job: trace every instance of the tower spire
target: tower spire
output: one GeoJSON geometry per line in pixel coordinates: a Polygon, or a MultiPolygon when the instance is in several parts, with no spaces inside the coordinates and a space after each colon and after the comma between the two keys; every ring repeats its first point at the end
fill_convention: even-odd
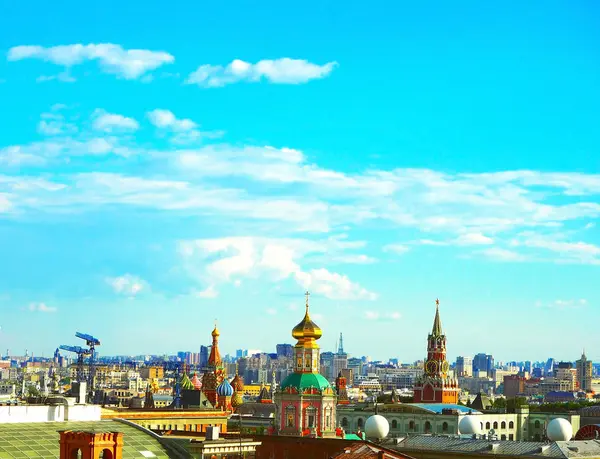
{"type": "Polygon", "coordinates": [[[305,293],[306,301],[306,305],[305,303],[306,309],[306,313],[308,316],[309,308],[309,298],[310,294],[309,291],[306,291],[305,293]]]}
{"type": "Polygon", "coordinates": [[[439,299],[436,299],[436,313],[433,326],[432,333],[433,336],[441,336],[442,334],[442,328],[441,321],[439,313],[439,299]]]}
{"type": "Polygon", "coordinates": [[[343,336],[341,332],[340,331],[339,345],[338,350],[338,354],[342,354],[344,353],[343,346],[343,336]]]}

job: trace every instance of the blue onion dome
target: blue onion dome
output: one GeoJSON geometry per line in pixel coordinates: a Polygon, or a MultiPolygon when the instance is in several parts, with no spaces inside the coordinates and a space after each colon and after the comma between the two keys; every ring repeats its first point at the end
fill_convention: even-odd
{"type": "Polygon", "coordinates": [[[216,392],[218,396],[222,396],[230,397],[234,394],[234,390],[232,386],[226,378],[221,384],[217,387],[216,392]]]}

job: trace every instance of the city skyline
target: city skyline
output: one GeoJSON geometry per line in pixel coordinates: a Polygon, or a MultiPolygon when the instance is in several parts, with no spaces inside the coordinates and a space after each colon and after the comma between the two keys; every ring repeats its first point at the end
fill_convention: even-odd
{"type": "Polygon", "coordinates": [[[423,359],[438,296],[450,360],[486,351],[498,360],[577,359],[583,348],[598,362],[600,309],[597,282],[600,266],[600,165],[598,161],[600,105],[597,18],[600,7],[541,2],[492,5],[386,5],[385,10],[350,2],[342,10],[329,3],[309,2],[299,12],[273,2],[221,11],[217,6],[190,3],[168,11],[157,1],[116,4],[97,8],[67,1],[59,11],[40,3],[35,14],[7,5],[0,19],[0,99],[0,287],[0,349],[29,349],[49,356],[59,344],[71,344],[76,330],[100,337],[104,355],[174,353],[208,344],[214,319],[218,320],[223,348],[233,354],[238,347],[274,350],[277,343],[291,343],[290,328],[303,317],[303,292],[310,289],[313,318],[324,330],[322,348],[335,350],[336,337],[343,331],[347,353],[413,361],[423,359]]]}

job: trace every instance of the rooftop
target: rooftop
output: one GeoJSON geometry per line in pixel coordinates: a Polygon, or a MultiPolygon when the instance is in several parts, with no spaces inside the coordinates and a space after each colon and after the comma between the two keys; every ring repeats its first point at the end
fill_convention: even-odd
{"type": "Polygon", "coordinates": [[[536,458],[600,458],[600,441],[593,440],[585,441],[551,442],[553,443],[531,442],[497,441],[424,435],[404,437],[394,448],[402,451],[427,451],[447,452],[454,457],[461,454],[488,456],[536,458]]]}
{"type": "Polygon", "coordinates": [[[56,422],[14,423],[0,424],[0,459],[27,458],[58,458],[60,454],[59,439],[59,432],[64,430],[106,432],[122,432],[124,436],[123,459],[146,457],[160,459],[183,459],[189,457],[185,449],[169,441],[162,441],[158,436],[140,427],[117,421],[76,421],[74,422],[56,422]]]}

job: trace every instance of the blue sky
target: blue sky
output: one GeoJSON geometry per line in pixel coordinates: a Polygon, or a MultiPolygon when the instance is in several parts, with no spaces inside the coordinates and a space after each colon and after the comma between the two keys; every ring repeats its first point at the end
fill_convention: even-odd
{"type": "Polygon", "coordinates": [[[349,353],[410,361],[423,357],[436,297],[440,298],[450,357],[488,351],[500,360],[557,358],[576,359],[584,346],[589,357],[599,359],[598,308],[600,185],[600,55],[599,8],[596,2],[505,2],[494,6],[475,2],[412,4],[405,2],[305,2],[295,8],[275,2],[216,4],[184,1],[166,10],[163,2],[105,2],[95,7],[67,1],[58,6],[40,2],[2,4],[0,8],[0,243],[0,349],[49,355],[57,345],[73,343],[76,329],[101,337],[103,354],[171,353],[208,343],[213,320],[219,320],[225,353],[241,347],[270,350],[279,342],[291,342],[290,329],[301,319],[305,289],[311,290],[314,315],[324,330],[322,348],[331,350],[340,331],[349,353]]]}

